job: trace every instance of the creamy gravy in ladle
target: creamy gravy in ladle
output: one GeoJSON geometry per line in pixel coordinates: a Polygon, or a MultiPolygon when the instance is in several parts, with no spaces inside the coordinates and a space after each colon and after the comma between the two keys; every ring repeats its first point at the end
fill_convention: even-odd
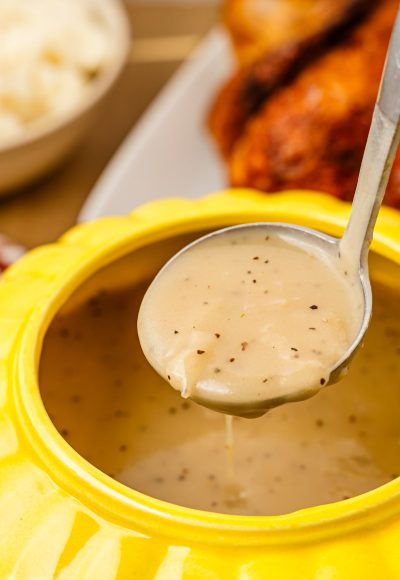
{"type": "Polygon", "coordinates": [[[229,230],[220,236],[207,237],[181,254],[155,278],[143,300],[138,319],[139,335],[144,354],[157,372],[185,397],[200,401],[211,408],[241,415],[252,414],[266,401],[263,410],[289,400],[304,399],[317,391],[328,382],[332,370],[354,340],[360,328],[364,304],[362,290],[355,277],[345,272],[342,260],[335,254],[329,255],[310,244],[294,245],[282,235],[266,236],[264,226],[229,230]]]}

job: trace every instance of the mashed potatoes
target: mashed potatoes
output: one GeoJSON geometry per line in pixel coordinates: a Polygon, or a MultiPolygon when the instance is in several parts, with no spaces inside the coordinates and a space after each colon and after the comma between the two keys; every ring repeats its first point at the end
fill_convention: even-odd
{"type": "Polygon", "coordinates": [[[74,108],[87,93],[97,76],[108,67],[114,53],[109,31],[97,12],[95,2],[88,0],[0,0],[0,145],[21,135],[27,128],[35,126],[45,119],[54,118],[74,108]]]}

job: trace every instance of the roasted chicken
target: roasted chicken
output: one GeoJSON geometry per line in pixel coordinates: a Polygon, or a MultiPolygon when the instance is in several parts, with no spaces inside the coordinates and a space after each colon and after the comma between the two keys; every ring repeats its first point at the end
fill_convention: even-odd
{"type": "MultiPolygon", "coordinates": [[[[353,195],[382,71],[387,47],[398,4],[396,0],[386,0],[374,2],[353,2],[321,32],[300,41],[289,43],[242,68],[222,90],[210,115],[210,127],[226,160],[232,185],[253,187],[270,192],[294,188],[313,189],[327,192],[343,199],[351,199],[353,195]]],[[[400,207],[400,158],[397,157],[386,196],[386,203],[400,207]]]]}

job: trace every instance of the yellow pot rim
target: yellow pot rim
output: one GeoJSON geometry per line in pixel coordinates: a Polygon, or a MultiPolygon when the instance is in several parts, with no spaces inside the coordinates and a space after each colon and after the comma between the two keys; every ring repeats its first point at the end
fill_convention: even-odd
{"type": "MultiPolygon", "coordinates": [[[[7,381],[13,385],[13,398],[18,428],[23,432],[25,443],[40,465],[64,492],[84,503],[94,512],[111,523],[147,536],[154,534],[205,543],[221,543],[225,545],[268,545],[304,542],[351,532],[358,528],[374,525],[396,516],[400,510],[400,478],[367,493],[348,500],[306,509],[282,516],[235,516],[211,513],[185,508],[152,498],[120,484],[84,460],[58,433],[47,414],[40,396],[37,374],[43,337],[50,322],[60,307],[77,287],[100,268],[140,247],[181,233],[214,228],[229,224],[260,220],[264,216],[270,221],[287,221],[317,228],[333,235],[341,235],[348,218],[350,206],[323,194],[311,192],[289,192],[267,196],[248,190],[231,190],[196,201],[180,200],[163,200],[143,206],[129,216],[108,218],[75,227],[57,243],[34,250],[7,272],[0,288],[0,298],[14,288],[23,288],[25,283],[35,281],[35,291],[20,302],[14,312],[5,316],[0,311],[0,318],[9,320],[14,331],[14,342],[6,357],[13,374],[7,381]]],[[[400,265],[400,214],[395,210],[382,208],[376,230],[372,249],[400,265]]]]}

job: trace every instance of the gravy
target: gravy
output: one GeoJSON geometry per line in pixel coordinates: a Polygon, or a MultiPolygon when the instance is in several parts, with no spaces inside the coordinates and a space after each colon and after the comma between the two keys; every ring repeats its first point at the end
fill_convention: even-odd
{"type": "Polygon", "coordinates": [[[155,278],[144,298],[138,318],[139,337],[145,355],[157,372],[185,397],[206,402],[209,407],[224,411],[224,405],[234,405],[239,415],[249,404],[251,412],[267,400],[266,408],[290,400],[308,397],[326,384],[333,369],[354,340],[360,328],[364,307],[362,290],[352,276],[343,274],[343,264],[336,255],[331,257],[312,245],[295,245],[285,239],[283,235],[265,236],[265,227],[254,227],[249,230],[234,230],[208,239],[182,253],[155,278]]]}
{"type": "MultiPolygon", "coordinates": [[[[400,474],[400,305],[398,295],[382,286],[374,285],[374,313],[364,348],[357,354],[348,374],[343,380],[304,402],[284,405],[257,419],[234,418],[235,444],[233,456],[237,493],[230,495],[230,477],[226,462],[224,416],[181,398],[180,393],[166,386],[165,382],[150,366],[142,353],[135,328],[135,324],[146,283],[122,290],[102,291],[85,298],[84,302],[64,309],[56,316],[45,337],[40,366],[40,387],[45,406],[57,429],[83,457],[115,479],[143,493],[184,506],[218,512],[251,515],[273,515],[348,498],[380,486],[400,474]]],[[[309,314],[322,316],[322,308],[309,314]]],[[[269,283],[277,284],[272,275],[269,283]]]]}

